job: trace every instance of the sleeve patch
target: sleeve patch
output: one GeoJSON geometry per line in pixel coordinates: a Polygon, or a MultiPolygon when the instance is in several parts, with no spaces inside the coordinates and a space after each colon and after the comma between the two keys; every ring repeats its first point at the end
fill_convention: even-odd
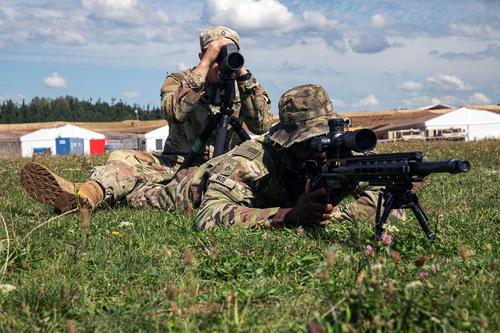
{"type": "Polygon", "coordinates": [[[208,179],[212,182],[217,183],[226,187],[231,190],[236,186],[236,182],[233,180],[223,175],[219,174],[214,174],[208,179]]]}
{"type": "Polygon", "coordinates": [[[238,163],[238,162],[232,159],[230,159],[226,161],[220,171],[220,174],[224,176],[230,176],[233,172],[235,169],[238,163]]]}
{"type": "Polygon", "coordinates": [[[244,157],[250,160],[254,160],[260,153],[260,150],[248,145],[242,144],[234,149],[233,154],[233,155],[240,156],[244,157]]]}

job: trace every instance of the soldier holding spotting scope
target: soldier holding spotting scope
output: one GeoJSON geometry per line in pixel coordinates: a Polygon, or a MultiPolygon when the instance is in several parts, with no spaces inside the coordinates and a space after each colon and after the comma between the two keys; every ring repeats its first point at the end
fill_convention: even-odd
{"type": "MultiPolygon", "coordinates": [[[[201,50],[199,54],[200,61],[194,68],[167,75],[161,89],[161,106],[169,125],[169,134],[161,156],[155,156],[146,152],[133,150],[114,150],[104,166],[96,167],[89,180],[82,183],[75,183],[59,176],[43,165],[35,162],[28,163],[21,172],[21,184],[33,198],[43,203],[50,205],[63,212],[73,209],[79,200],[82,207],[91,209],[104,201],[109,204],[125,202],[133,206],[161,207],[162,203],[145,187],[152,184],[167,183],[173,179],[194,144],[206,125],[210,115],[219,113],[221,108],[221,97],[224,93],[221,78],[229,67],[233,79],[234,96],[231,100],[230,110],[233,116],[245,124],[254,134],[262,134],[269,129],[272,117],[268,95],[265,89],[241,63],[243,59],[239,53],[240,41],[239,35],[233,30],[222,26],[215,26],[202,32],[199,39],[201,50]],[[238,69],[232,67],[236,63],[238,69]]],[[[211,158],[216,136],[212,135],[205,148],[199,152],[192,164],[199,165],[211,158]]],[[[229,129],[222,150],[227,151],[241,141],[236,135],[233,130],[229,129]]]]}

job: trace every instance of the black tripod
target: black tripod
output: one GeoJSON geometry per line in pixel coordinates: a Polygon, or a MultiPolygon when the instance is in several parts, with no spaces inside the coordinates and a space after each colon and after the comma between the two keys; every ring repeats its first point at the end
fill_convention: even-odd
{"type": "Polygon", "coordinates": [[[222,83],[223,94],[221,94],[221,103],[220,112],[209,116],[207,123],[203,130],[191,148],[189,153],[182,164],[180,168],[181,169],[187,168],[193,165],[196,159],[204,152],[204,148],[208,140],[215,129],[218,128],[216,139],[215,148],[213,157],[223,154],[229,123],[242,141],[250,140],[250,137],[238,120],[233,114],[233,106],[236,95],[235,86],[236,84],[233,75],[229,73],[222,73],[222,83]]]}
{"type": "Polygon", "coordinates": [[[383,230],[383,226],[387,220],[389,215],[393,209],[410,208],[413,212],[426,236],[430,240],[434,240],[436,236],[434,232],[429,227],[427,223],[429,219],[423,208],[420,204],[417,195],[411,189],[411,182],[405,190],[398,186],[383,188],[379,193],[376,215],[376,228],[374,238],[376,241],[380,241],[383,230]],[[382,199],[384,199],[383,208],[383,213],[382,210],[382,199]]]}

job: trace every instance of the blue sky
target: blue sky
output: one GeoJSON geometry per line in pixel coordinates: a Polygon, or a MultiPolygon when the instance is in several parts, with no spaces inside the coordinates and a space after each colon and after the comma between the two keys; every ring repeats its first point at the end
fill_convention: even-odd
{"type": "Polygon", "coordinates": [[[274,113],[280,95],[293,86],[306,83],[319,83],[327,89],[338,111],[359,111],[418,107],[439,102],[454,105],[500,103],[500,0],[387,1],[249,0],[206,0],[202,1],[140,0],[0,0],[0,100],[29,100],[35,96],[53,97],[70,95],[85,99],[121,99],[129,103],[158,105],[160,87],[167,72],[173,72],[198,64],[198,34],[211,25],[228,25],[239,32],[247,66],[270,92],[274,113]]]}

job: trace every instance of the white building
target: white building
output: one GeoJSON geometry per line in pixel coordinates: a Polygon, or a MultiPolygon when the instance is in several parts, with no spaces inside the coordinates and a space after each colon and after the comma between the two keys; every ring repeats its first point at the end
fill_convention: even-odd
{"type": "Polygon", "coordinates": [[[95,132],[69,124],[63,126],[37,130],[20,137],[22,157],[31,157],[36,149],[44,148],[50,151],[50,155],[56,155],[56,138],[82,138],[84,142],[84,154],[90,154],[90,139],[106,139],[103,134],[95,132]]]}
{"type": "Polygon", "coordinates": [[[426,130],[462,129],[464,132],[466,141],[483,139],[488,138],[500,138],[500,115],[493,112],[462,107],[458,109],[426,121],[425,122],[425,126],[426,130]]]}
{"type": "Polygon", "coordinates": [[[169,127],[170,126],[166,125],[152,131],[145,133],[146,147],[146,151],[149,152],[162,151],[166,140],[168,136],[169,132],[169,127]]]}

